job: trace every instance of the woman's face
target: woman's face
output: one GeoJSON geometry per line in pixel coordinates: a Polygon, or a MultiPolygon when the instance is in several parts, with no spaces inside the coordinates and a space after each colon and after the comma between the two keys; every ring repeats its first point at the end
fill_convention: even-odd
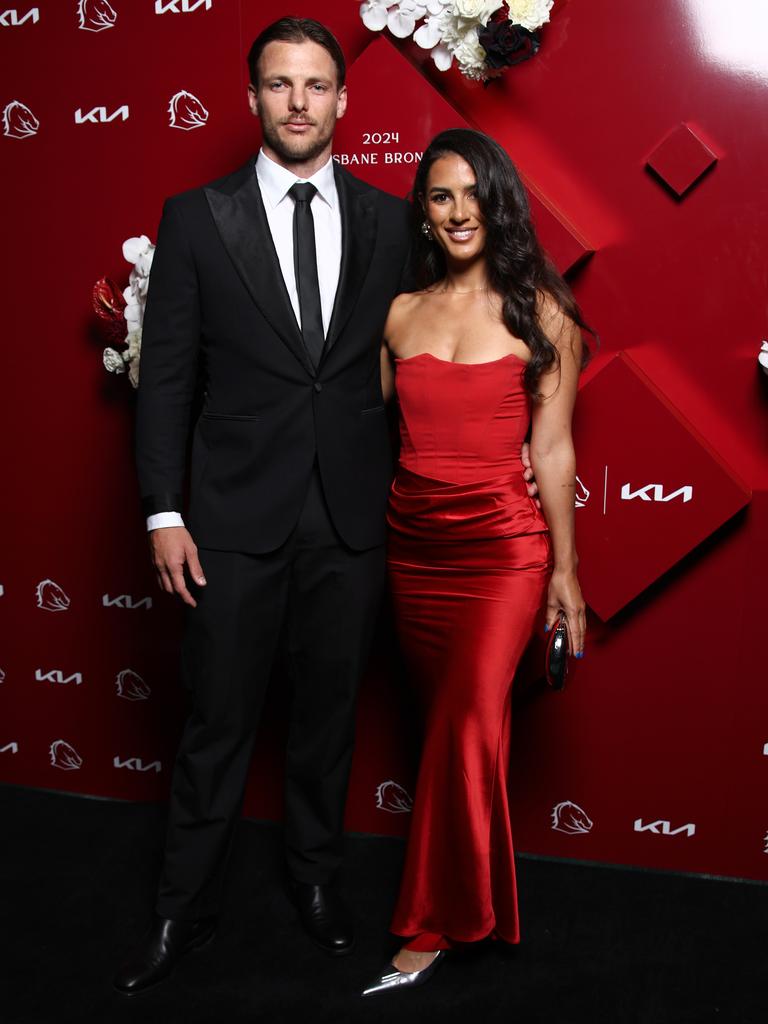
{"type": "Polygon", "coordinates": [[[434,162],[429,170],[423,202],[426,218],[436,242],[443,248],[450,260],[463,262],[472,260],[484,251],[486,240],[486,228],[477,197],[475,173],[467,162],[456,154],[447,154],[434,162]]]}

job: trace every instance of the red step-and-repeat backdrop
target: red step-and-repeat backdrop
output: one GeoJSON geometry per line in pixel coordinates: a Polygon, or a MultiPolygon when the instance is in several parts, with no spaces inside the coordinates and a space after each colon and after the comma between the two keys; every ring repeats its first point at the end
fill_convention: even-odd
{"type": "MultiPolygon", "coordinates": [[[[588,653],[562,694],[545,693],[526,668],[516,697],[512,795],[518,849],[546,855],[753,878],[768,874],[768,706],[762,620],[768,548],[764,417],[768,390],[755,358],[768,329],[768,180],[765,176],[768,14],[749,1],[678,0],[651,8],[639,0],[556,0],[539,55],[485,88],[452,71],[441,74],[415,45],[372,34],[361,24],[356,0],[329,0],[322,7],[297,0],[289,13],[322,18],[338,35],[349,58],[349,112],[338,128],[335,156],[347,169],[394,193],[407,194],[421,151],[440,128],[471,124],[504,143],[528,183],[539,233],[601,337],[602,347],[584,377],[576,423],[579,484],[576,512],[583,584],[592,615],[588,653]]],[[[0,15],[4,260],[3,523],[0,568],[0,780],[29,786],[139,800],[166,796],[183,711],[178,676],[179,607],[157,590],[149,564],[132,459],[134,396],[126,377],[106,374],[100,357],[106,340],[90,308],[91,286],[104,273],[126,285],[122,240],[144,233],[154,238],[163,198],[235,169],[259,146],[258,125],[247,111],[245,53],[256,34],[283,9],[250,0],[10,0],[0,15]]],[[[347,825],[354,830],[401,835],[406,830],[419,730],[385,616],[375,656],[363,688],[347,825]]],[[[245,810],[252,816],[279,817],[287,683],[279,672],[256,750],[245,810]]]]}

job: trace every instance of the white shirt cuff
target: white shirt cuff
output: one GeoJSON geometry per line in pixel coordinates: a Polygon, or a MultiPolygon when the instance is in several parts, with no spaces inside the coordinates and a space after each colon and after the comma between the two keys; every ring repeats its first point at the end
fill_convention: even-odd
{"type": "Polygon", "coordinates": [[[181,514],[172,511],[168,512],[159,513],[149,516],[146,521],[147,531],[151,531],[159,528],[182,527],[185,525],[181,514]]]}

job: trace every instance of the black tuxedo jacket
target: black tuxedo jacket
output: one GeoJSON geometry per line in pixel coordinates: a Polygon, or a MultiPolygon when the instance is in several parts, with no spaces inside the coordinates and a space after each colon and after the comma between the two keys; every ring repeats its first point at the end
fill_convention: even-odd
{"type": "Polygon", "coordinates": [[[193,427],[187,524],[199,547],[257,553],[272,551],[284,542],[297,520],[316,457],[333,523],[346,544],[358,551],[384,542],[386,500],[392,473],[389,437],[381,390],[379,354],[383,327],[391,299],[401,290],[408,251],[408,203],[375,189],[334,166],[342,219],[342,257],[339,283],[322,361],[316,373],[309,360],[281,273],[252,161],[229,176],[166,201],[152,266],[143,331],[137,415],[136,454],[144,514],[184,509],[188,441],[197,384],[202,383],[203,405],[193,427]]]}

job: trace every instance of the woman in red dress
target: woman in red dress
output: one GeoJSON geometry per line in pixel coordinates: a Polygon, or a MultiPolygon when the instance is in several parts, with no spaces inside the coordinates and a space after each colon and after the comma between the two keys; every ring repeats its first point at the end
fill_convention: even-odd
{"type": "Polygon", "coordinates": [[[403,877],[391,929],[406,942],[364,995],[423,983],[450,947],[493,937],[515,944],[519,939],[514,863],[507,793],[511,688],[515,670],[544,605],[548,627],[565,612],[573,654],[583,656],[586,613],[578,581],[573,521],[575,474],[571,419],[582,361],[581,316],[566,284],[542,254],[531,225],[525,191],[507,153],[490,138],[476,131],[457,129],[438,134],[424,154],[414,184],[415,258],[423,289],[395,299],[386,324],[381,366],[385,395],[397,394],[402,451],[389,502],[388,568],[398,634],[410,676],[420,698],[424,720],[424,740],[403,877]],[[538,484],[541,507],[527,495],[520,450],[530,431],[530,458],[538,484]]]}

